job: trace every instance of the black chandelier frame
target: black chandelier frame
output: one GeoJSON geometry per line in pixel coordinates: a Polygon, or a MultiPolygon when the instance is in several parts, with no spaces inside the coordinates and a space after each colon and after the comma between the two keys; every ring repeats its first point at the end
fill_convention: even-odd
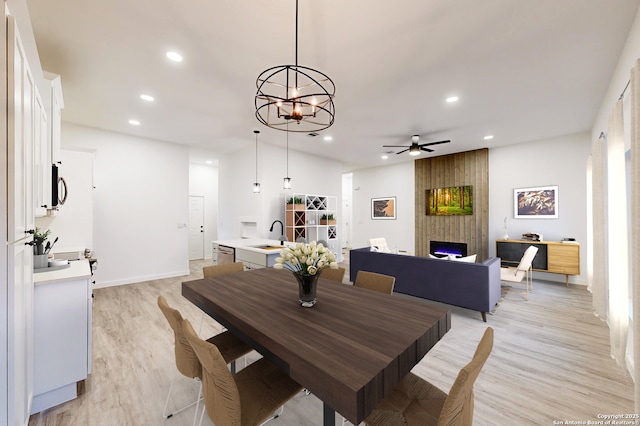
{"type": "Polygon", "coordinates": [[[335,105],[333,101],[335,94],[335,85],[330,77],[319,71],[309,67],[298,65],[298,0],[296,1],[295,65],[280,65],[269,68],[261,73],[256,80],[255,110],[256,118],[263,124],[274,129],[290,132],[315,132],[323,130],[333,125],[335,118],[335,105]],[[287,126],[292,120],[298,124],[292,129],[287,126]]]}

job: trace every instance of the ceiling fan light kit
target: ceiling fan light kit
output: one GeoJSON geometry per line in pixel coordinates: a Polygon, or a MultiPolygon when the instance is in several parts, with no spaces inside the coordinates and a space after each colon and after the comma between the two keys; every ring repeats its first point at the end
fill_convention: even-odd
{"type": "Polygon", "coordinates": [[[277,130],[299,132],[316,132],[326,129],[334,123],[335,113],[335,106],[333,101],[335,94],[335,85],[329,76],[312,68],[298,65],[298,0],[296,0],[295,65],[280,65],[272,67],[262,72],[256,80],[257,91],[255,97],[255,111],[256,117],[262,124],[277,130]],[[290,130],[286,124],[296,121],[295,129],[290,130]]]}
{"type": "Polygon", "coordinates": [[[404,149],[395,154],[400,154],[408,151],[410,155],[415,156],[420,155],[421,151],[429,152],[433,152],[434,150],[426,147],[450,142],[450,140],[446,140],[426,143],[420,144],[419,141],[420,135],[414,135],[410,138],[412,142],[410,146],[402,145],[383,145],[383,147],[400,147],[404,149]]]}

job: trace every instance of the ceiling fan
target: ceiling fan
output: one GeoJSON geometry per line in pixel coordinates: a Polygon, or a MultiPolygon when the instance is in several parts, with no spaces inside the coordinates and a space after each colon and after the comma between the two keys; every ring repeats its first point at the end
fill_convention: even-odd
{"type": "Polygon", "coordinates": [[[432,152],[435,150],[424,147],[440,144],[447,143],[451,140],[447,140],[418,144],[420,135],[414,135],[410,138],[412,142],[410,146],[402,145],[403,146],[395,145],[383,145],[383,147],[402,147],[406,149],[400,151],[395,154],[400,154],[409,151],[409,155],[415,156],[420,154],[420,151],[432,152]]]}

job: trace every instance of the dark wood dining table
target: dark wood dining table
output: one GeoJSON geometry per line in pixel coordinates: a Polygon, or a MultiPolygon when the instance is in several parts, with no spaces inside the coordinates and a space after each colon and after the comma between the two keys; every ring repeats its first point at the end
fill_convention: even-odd
{"type": "Polygon", "coordinates": [[[311,308],[302,308],[298,302],[298,284],[290,272],[266,268],[182,283],[182,295],[279,367],[293,379],[324,402],[323,419],[325,425],[334,425],[336,411],[354,424],[359,424],[394,387],[451,328],[450,310],[417,299],[388,295],[319,278],[317,292],[317,304],[311,308]]]}

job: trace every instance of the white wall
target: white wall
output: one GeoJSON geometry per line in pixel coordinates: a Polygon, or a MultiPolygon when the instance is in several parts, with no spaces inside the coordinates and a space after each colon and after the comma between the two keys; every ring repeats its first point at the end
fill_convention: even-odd
{"type": "Polygon", "coordinates": [[[193,164],[189,164],[189,196],[202,196],[204,199],[204,254],[205,258],[212,258],[211,247],[211,242],[218,239],[217,227],[218,213],[218,168],[216,167],[193,164]]]}
{"type": "Polygon", "coordinates": [[[387,166],[353,171],[352,184],[352,247],[357,248],[369,246],[369,238],[384,237],[391,250],[398,249],[415,253],[415,184],[414,161],[387,166]],[[371,220],[371,198],[396,196],[397,220],[371,220]]]}
{"type": "MultiPolygon", "coordinates": [[[[525,232],[537,232],[542,234],[545,241],[558,241],[565,237],[574,237],[581,245],[581,276],[569,276],[570,283],[586,284],[586,245],[587,241],[586,224],[586,160],[590,153],[589,133],[582,133],[546,140],[489,149],[489,256],[496,256],[495,240],[502,238],[504,231],[504,218],[507,217],[507,227],[509,236],[517,240],[525,232]],[[513,194],[515,188],[558,185],[558,219],[514,219],[513,194]]],[[[535,277],[546,280],[564,282],[564,275],[539,273],[535,272],[535,277]]]]}
{"type": "MultiPolygon", "coordinates": [[[[257,237],[275,239],[280,236],[280,228],[277,224],[273,232],[269,233],[269,227],[274,220],[281,220],[284,224],[285,193],[301,193],[334,196],[341,200],[341,163],[336,161],[315,156],[289,149],[289,175],[292,179],[292,189],[288,191],[283,190],[283,179],[286,173],[286,149],[260,142],[258,150],[258,180],[261,184],[261,193],[255,195],[252,191],[252,185],[255,180],[255,149],[250,152],[242,151],[230,154],[219,159],[219,181],[218,240],[241,238],[240,217],[255,217],[258,223],[257,237]]],[[[342,207],[338,202],[338,218],[342,207]]]]}
{"type": "Polygon", "coordinates": [[[95,277],[97,287],[117,285],[188,274],[188,195],[189,189],[188,148],[184,146],[129,136],[71,124],[62,123],[62,146],[67,149],[89,150],[94,152],[94,248],[99,264],[95,277]]]}

